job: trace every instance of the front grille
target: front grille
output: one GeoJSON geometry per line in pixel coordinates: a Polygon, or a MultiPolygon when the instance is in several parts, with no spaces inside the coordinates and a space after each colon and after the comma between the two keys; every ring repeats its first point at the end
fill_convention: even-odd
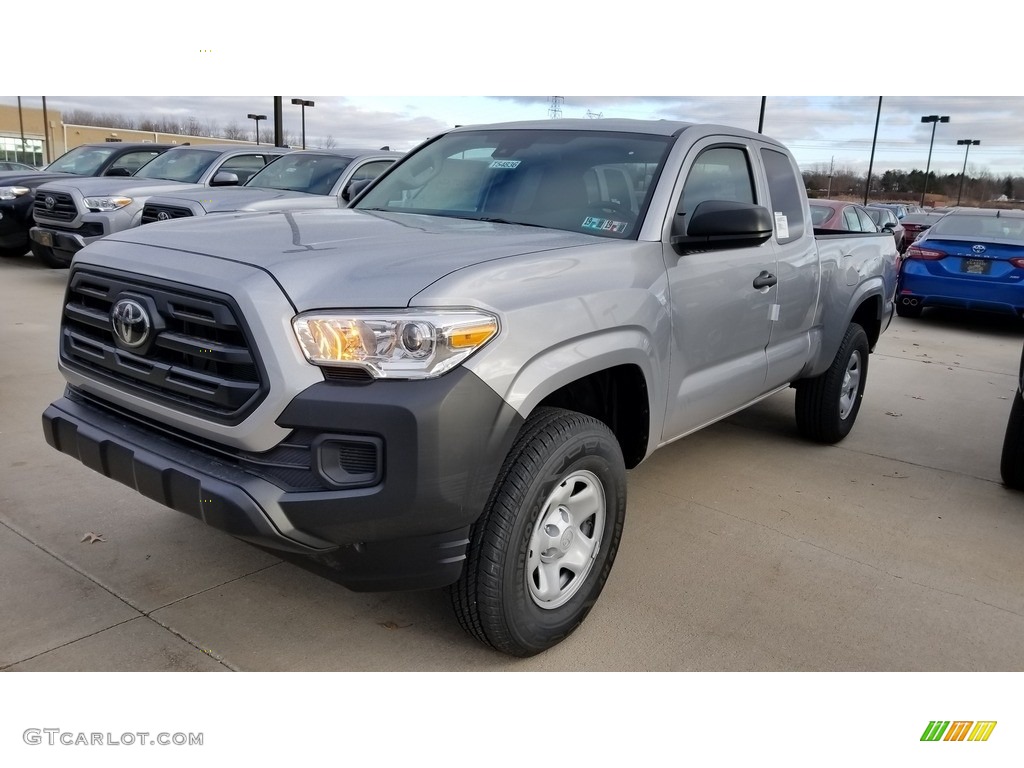
{"type": "Polygon", "coordinates": [[[140,223],[145,224],[161,220],[173,219],[189,217],[193,216],[192,211],[188,208],[170,205],[154,204],[144,204],[140,223]],[[161,213],[166,214],[163,218],[161,213]]]}
{"type": "Polygon", "coordinates": [[[70,233],[79,235],[83,237],[99,237],[104,235],[104,225],[100,222],[83,222],[80,227],[69,227],[47,223],[46,228],[53,231],[70,233]]]}
{"type": "Polygon", "coordinates": [[[77,215],[77,209],[70,194],[57,192],[37,191],[33,208],[34,214],[42,218],[63,221],[72,221],[77,215]],[[53,200],[52,205],[48,205],[47,200],[53,200]]]}
{"type": "Polygon", "coordinates": [[[147,399],[226,423],[237,423],[257,405],[265,393],[261,367],[232,300],[225,295],[179,285],[141,279],[134,275],[101,273],[81,268],[71,274],[63,314],[60,347],[61,358],[68,366],[147,399]],[[133,349],[116,336],[110,310],[122,299],[129,299],[150,318],[150,329],[142,344],[133,349]]]}

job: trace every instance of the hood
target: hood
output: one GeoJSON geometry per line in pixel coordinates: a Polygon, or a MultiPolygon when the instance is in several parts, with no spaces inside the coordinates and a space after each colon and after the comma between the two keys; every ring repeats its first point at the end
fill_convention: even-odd
{"type": "Polygon", "coordinates": [[[45,183],[67,179],[74,179],[79,178],[73,174],[59,173],[35,172],[7,171],[5,172],[0,172],[0,186],[22,186],[31,188],[35,188],[45,183]]]}
{"type": "Polygon", "coordinates": [[[94,248],[108,241],[137,244],[194,253],[253,266],[273,275],[300,312],[311,309],[406,306],[421,290],[454,271],[480,263],[518,255],[608,243],[609,239],[557,230],[420,215],[335,209],[306,211],[227,214],[211,217],[176,219],[112,234],[95,244],[94,248]]]}
{"type": "Polygon", "coordinates": [[[306,199],[313,197],[322,197],[299,192],[252,187],[237,186],[233,187],[205,188],[165,191],[151,197],[148,201],[153,204],[178,205],[197,204],[208,213],[219,212],[244,211],[252,204],[259,204],[297,198],[306,199]]]}
{"type": "Polygon", "coordinates": [[[165,180],[129,177],[73,177],[69,179],[63,179],[47,184],[47,188],[59,191],[76,190],[83,196],[96,196],[130,194],[135,195],[150,195],[165,191],[169,188],[204,188],[200,185],[165,180]]]}

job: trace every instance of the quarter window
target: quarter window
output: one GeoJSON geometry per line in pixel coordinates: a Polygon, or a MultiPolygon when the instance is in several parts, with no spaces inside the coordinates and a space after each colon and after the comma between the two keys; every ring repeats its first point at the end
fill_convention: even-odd
{"type": "Polygon", "coordinates": [[[802,181],[798,184],[798,176],[789,157],[781,152],[769,149],[762,149],[761,154],[767,176],[771,207],[775,221],[776,237],[779,243],[787,243],[801,238],[804,231],[804,194],[802,181]]]}

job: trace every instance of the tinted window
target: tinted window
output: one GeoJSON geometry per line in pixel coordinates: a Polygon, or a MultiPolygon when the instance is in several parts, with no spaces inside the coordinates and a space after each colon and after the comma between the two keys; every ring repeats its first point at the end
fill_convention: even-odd
{"type": "Polygon", "coordinates": [[[86,176],[96,175],[100,168],[114,152],[114,148],[103,148],[79,147],[69,151],[48,166],[46,171],[69,173],[86,176]]]}
{"type": "Polygon", "coordinates": [[[750,203],[755,203],[755,198],[749,160],[745,150],[737,147],[716,147],[704,151],[698,156],[688,174],[683,190],[681,202],[677,209],[682,215],[690,216],[699,204],[706,201],[715,200],[750,203]]]}
{"type": "Polygon", "coordinates": [[[812,221],[812,226],[823,226],[831,217],[833,213],[833,209],[831,207],[816,205],[812,203],[810,206],[812,221]]]}
{"type": "Polygon", "coordinates": [[[801,237],[804,231],[803,202],[805,193],[803,183],[789,158],[786,154],[771,149],[762,149],[761,153],[767,177],[772,210],[776,221],[776,235],[779,243],[791,242],[801,237]],[[780,232],[789,236],[782,238],[780,232]],[[781,229],[781,224],[785,224],[785,229],[781,229]]]}

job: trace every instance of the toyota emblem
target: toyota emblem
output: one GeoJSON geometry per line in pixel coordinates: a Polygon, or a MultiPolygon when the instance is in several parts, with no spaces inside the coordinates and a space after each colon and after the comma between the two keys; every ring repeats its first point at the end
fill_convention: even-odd
{"type": "Polygon", "coordinates": [[[972,247],[973,252],[977,254],[982,254],[986,251],[986,247],[981,244],[977,244],[972,247]]]}
{"type": "Polygon", "coordinates": [[[168,220],[171,218],[170,214],[165,211],[161,211],[156,216],[157,220],[164,221],[168,220]]]}
{"type": "Polygon", "coordinates": [[[145,344],[149,338],[151,329],[151,320],[144,306],[138,301],[128,298],[122,298],[115,303],[111,309],[110,316],[113,331],[118,340],[125,346],[134,349],[138,348],[145,344]]]}
{"type": "Polygon", "coordinates": [[[48,210],[52,210],[56,204],[56,199],[52,196],[46,196],[44,202],[45,206],[48,210]]]}

